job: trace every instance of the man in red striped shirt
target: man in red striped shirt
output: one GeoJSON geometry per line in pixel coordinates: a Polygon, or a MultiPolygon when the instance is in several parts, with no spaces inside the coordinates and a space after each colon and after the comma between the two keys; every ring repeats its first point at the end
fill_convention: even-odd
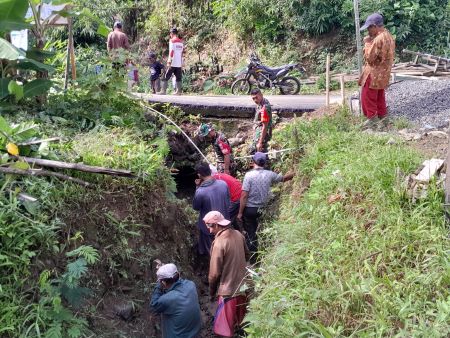
{"type": "Polygon", "coordinates": [[[217,172],[217,169],[211,165],[210,166],[212,173],[212,177],[216,179],[224,181],[227,185],[229,190],[231,202],[229,208],[229,218],[236,229],[239,229],[236,222],[236,218],[239,211],[241,194],[242,190],[242,185],[240,181],[229,174],[217,172]]]}

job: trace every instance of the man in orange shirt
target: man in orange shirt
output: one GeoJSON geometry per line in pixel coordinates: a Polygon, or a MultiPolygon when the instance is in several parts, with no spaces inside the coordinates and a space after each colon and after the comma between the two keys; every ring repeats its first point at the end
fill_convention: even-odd
{"type": "Polygon", "coordinates": [[[387,109],[385,97],[385,89],[389,83],[392,66],[394,61],[395,45],[394,37],[384,28],[383,18],[379,13],[374,13],[369,16],[361,29],[362,30],[368,29],[368,35],[364,39],[364,49],[365,65],[359,83],[362,87],[361,98],[361,104],[363,112],[368,119],[363,126],[369,128],[374,126],[381,120],[384,125],[387,125],[387,109]]]}

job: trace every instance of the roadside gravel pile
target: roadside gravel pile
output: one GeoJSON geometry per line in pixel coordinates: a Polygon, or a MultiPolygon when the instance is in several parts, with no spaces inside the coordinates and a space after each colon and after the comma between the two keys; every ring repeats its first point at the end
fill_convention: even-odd
{"type": "Polygon", "coordinates": [[[421,127],[434,128],[441,128],[449,125],[450,117],[450,80],[441,80],[437,81],[423,80],[417,81],[404,81],[392,84],[387,90],[386,95],[387,103],[390,114],[395,117],[403,117],[416,124],[421,127]]]}

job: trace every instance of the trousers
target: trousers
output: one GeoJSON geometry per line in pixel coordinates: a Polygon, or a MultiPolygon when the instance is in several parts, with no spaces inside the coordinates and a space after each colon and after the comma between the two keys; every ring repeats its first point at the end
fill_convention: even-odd
{"type": "Polygon", "coordinates": [[[362,89],[361,96],[361,105],[364,115],[369,119],[376,118],[374,117],[382,118],[387,115],[387,109],[385,97],[385,89],[370,89],[371,79],[369,75],[362,89]]]}
{"type": "Polygon", "coordinates": [[[166,72],[164,77],[165,81],[168,81],[172,76],[174,74],[177,82],[181,82],[182,80],[182,68],[180,67],[169,67],[166,72]]]}
{"type": "Polygon", "coordinates": [[[243,214],[243,227],[246,234],[245,236],[248,248],[253,256],[257,251],[258,247],[257,232],[258,226],[258,222],[260,215],[258,207],[245,207],[243,214]]]}

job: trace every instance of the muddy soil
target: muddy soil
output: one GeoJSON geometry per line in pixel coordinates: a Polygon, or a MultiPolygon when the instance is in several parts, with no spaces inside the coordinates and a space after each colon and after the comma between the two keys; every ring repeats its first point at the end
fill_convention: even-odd
{"type": "MultiPolygon", "coordinates": [[[[89,277],[84,281],[86,286],[92,290],[93,294],[85,303],[81,311],[88,320],[90,329],[95,337],[124,337],[137,338],[161,336],[159,317],[152,314],[149,310],[149,300],[156,281],[153,260],[158,259],[164,262],[172,262],[177,265],[183,277],[194,281],[197,286],[203,318],[203,329],[200,337],[212,337],[211,325],[213,305],[209,302],[207,284],[207,263],[197,256],[195,248],[197,229],[184,202],[173,198],[166,199],[166,192],[157,187],[144,189],[124,186],[103,187],[98,191],[89,193],[80,200],[71,202],[64,210],[70,210],[60,217],[67,225],[63,237],[70,238],[78,231],[82,232],[82,244],[94,246],[101,254],[101,260],[90,269],[89,277]]],[[[54,262],[57,269],[63,269],[64,256],[54,262]]]]}

